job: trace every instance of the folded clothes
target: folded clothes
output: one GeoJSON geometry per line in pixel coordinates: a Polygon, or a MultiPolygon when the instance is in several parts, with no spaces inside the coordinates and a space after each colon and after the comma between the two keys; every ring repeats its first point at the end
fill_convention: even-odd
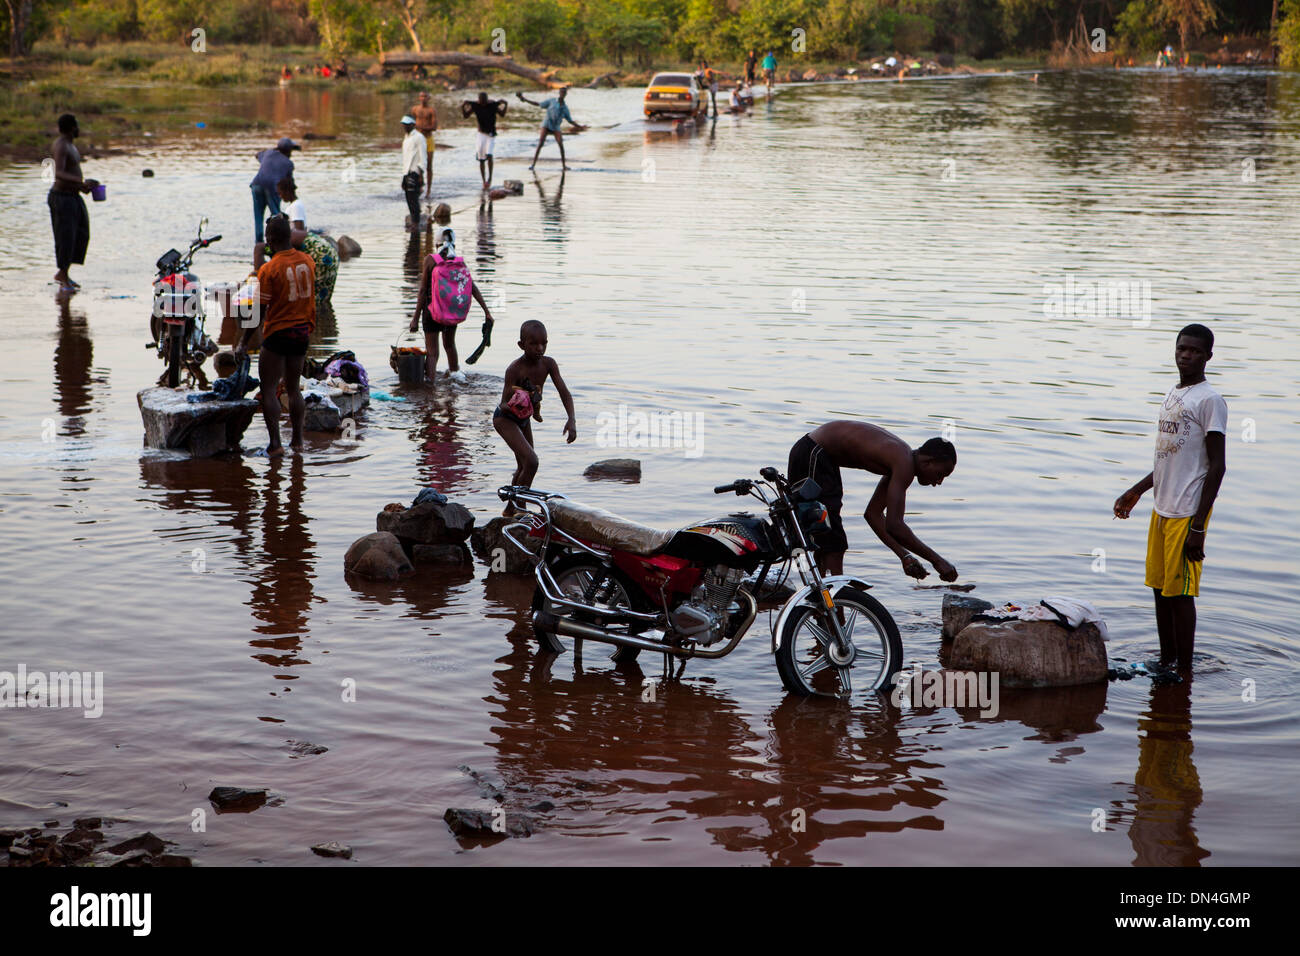
{"type": "Polygon", "coordinates": [[[1108,640],[1109,636],[1105,621],[1091,603],[1063,596],[1051,596],[1042,599],[1038,605],[1022,606],[1010,603],[1000,608],[994,608],[980,612],[975,619],[1043,621],[1058,623],[1072,630],[1086,623],[1095,623],[1103,640],[1108,640]]]}

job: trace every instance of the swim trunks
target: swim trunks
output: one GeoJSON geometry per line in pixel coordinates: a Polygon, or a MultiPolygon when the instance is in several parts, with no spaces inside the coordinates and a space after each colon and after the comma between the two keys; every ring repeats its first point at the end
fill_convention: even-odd
{"type": "Polygon", "coordinates": [[[527,427],[529,423],[527,419],[522,419],[498,405],[494,409],[492,419],[500,418],[504,418],[518,425],[521,429],[527,427]]]}
{"type": "Polygon", "coordinates": [[[1187,561],[1184,550],[1187,534],[1194,517],[1174,518],[1160,516],[1153,508],[1149,527],[1145,577],[1145,585],[1159,591],[1163,597],[1198,596],[1203,562],[1187,561]]]}
{"type": "Polygon", "coordinates": [[[283,357],[294,357],[306,355],[310,332],[306,326],[278,329],[263,340],[262,347],[283,357]]]}
{"type": "Polygon", "coordinates": [[[843,500],[843,487],[839,466],[827,452],[808,435],[804,435],[792,448],[789,455],[787,476],[792,487],[810,476],[821,488],[818,498],[827,509],[829,529],[815,533],[816,551],[833,553],[847,551],[848,543],[841,515],[843,500]]]}

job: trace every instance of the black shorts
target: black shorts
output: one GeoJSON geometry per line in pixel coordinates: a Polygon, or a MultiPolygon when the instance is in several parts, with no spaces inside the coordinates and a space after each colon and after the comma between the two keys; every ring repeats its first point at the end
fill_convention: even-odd
{"type": "Polygon", "coordinates": [[[813,539],[818,552],[842,552],[847,550],[848,544],[841,515],[843,500],[843,487],[839,466],[827,452],[808,435],[804,435],[792,448],[789,455],[787,477],[792,487],[805,478],[811,477],[821,488],[818,498],[827,509],[829,529],[816,534],[813,539]]]}
{"type": "Polygon", "coordinates": [[[309,342],[309,331],[304,328],[279,329],[263,340],[262,347],[284,357],[300,357],[306,354],[309,342]]]}
{"type": "Polygon", "coordinates": [[[428,333],[434,333],[450,331],[454,332],[460,323],[448,325],[437,322],[426,307],[421,317],[421,327],[423,332],[428,333]]]}

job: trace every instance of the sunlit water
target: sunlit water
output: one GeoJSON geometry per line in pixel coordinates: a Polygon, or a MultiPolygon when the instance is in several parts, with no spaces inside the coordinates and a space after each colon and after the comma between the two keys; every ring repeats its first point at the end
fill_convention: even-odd
{"type": "MultiPolygon", "coordinates": [[[[550,143],[536,183],[526,172],[538,114],[514,101],[498,142],[497,178],[525,179],[525,195],[480,207],[470,125],[446,121],[460,97],[443,97],[434,192],[451,202],[463,252],[498,315],[497,334],[467,387],[404,390],[387,367],[388,349],[410,317],[420,255],[403,234],[397,120],[408,102],[354,88],[249,92],[126,91],[122,97],[173,97],[201,123],[203,101],[273,123],[260,135],[198,131],[85,165],[109,186],[109,202],[95,205],[83,291],[61,308],[46,282],[55,269],[39,165],[0,167],[0,341],[6,361],[0,384],[1,669],[104,671],[106,702],[99,720],[71,710],[1,710],[0,825],[102,814],[157,833],[203,864],[322,863],[307,847],[330,839],[352,844],[356,863],[1288,864],[1297,862],[1296,508],[1298,78],[1279,74],[1127,72],[788,88],[749,115],[684,133],[640,122],[638,90],[573,92],[573,114],[594,129],[567,142],[574,168],[562,182],[550,143]],[[1172,382],[1173,332],[1189,321],[1211,321],[1219,337],[1209,379],[1229,402],[1228,471],[1208,542],[1193,685],[1156,690],[1145,680],[1057,691],[1003,692],[999,715],[788,699],[770,658],[766,613],[731,658],[695,662],[646,702],[640,674],[537,658],[526,621],[530,582],[501,574],[425,570],[398,585],[348,584],[342,554],[382,507],[433,483],[488,520],[514,464],[488,421],[519,321],[541,318],[578,407],[579,442],[563,444],[560,400],[548,389],[536,485],[666,527],[728,510],[711,486],[777,463],[808,427],[838,416],[878,422],[917,444],[951,423],[961,460],[948,482],[909,495],[909,524],[993,601],[1069,592],[1097,603],[1111,626],[1110,656],[1138,662],[1157,648],[1149,592],[1141,585],[1148,499],[1130,522],[1112,520],[1111,501],[1150,468],[1156,402],[1172,382]],[[253,456],[187,462],[144,450],[135,395],[161,372],[145,344],[153,261],[206,215],[225,239],[195,262],[204,280],[238,279],[250,249],[252,152],[304,132],[324,133],[295,158],[310,225],[358,238],[365,254],[343,266],[318,352],[351,347],[395,403],[373,402],[351,443],[312,435],[306,454],[275,465],[253,456]],[[440,819],[446,807],[492,807],[462,764],[505,789],[507,812],[533,812],[544,825],[531,839],[462,847],[440,819]],[[598,447],[599,418],[620,408],[697,415],[699,450],[598,447]],[[1043,304],[1066,280],[1148,283],[1152,315],[1048,316],[1043,304]],[[281,803],[246,814],[208,815],[206,833],[191,830],[192,812],[219,783],[268,787],[281,803]],[[583,468],[610,455],[643,460],[640,486],[586,482],[583,468]],[[289,740],[328,747],[302,757],[289,740]]],[[[849,569],[869,580],[901,625],[908,662],[937,667],[941,591],[914,588],[859,518],[873,482],[848,472],[849,569]]],[[[460,336],[464,356],[477,341],[477,309],[460,336]]],[[[265,439],[260,417],[245,436],[250,449],[265,439]]]]}

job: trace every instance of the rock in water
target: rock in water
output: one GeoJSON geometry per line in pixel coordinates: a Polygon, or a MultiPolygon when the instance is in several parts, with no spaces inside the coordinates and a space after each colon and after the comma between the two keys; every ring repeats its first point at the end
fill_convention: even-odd
{"type": "Polygon", "coordinates": [[[1108,665],[1104,642],[1096,625],[1087,623],[1072,631],[1054,622],[1011,619],[1003,622],[976,621],[963,628],[956,636],[947,667],[954,670],[998,672],[1001,686],[1014,688],[1071,686],[1107,680],[1108,665]]]}
{"type": "Polygon", "coordinates": [[[267,791],[263,789],[251,789],[229,786],[218,786],[213,789],[208,796],[209,800],[219,812],[250,812],[264,805],[267,799],[267,791]]]}
{"type": "Polygon", "coordinates": [[[137,850],[144,850],[151,856],[155,856],[164,852],[166,848],[165,842],[149,831],[139,836],[129,839],[107,848],[108,852],[119,855],[124,855],[137,850]]]}
{"type": "Polygon", "coordinates": [[[509,197],[513,193],[501,186],[491,187],[488,195],[490,200],[497,200],[509,197]]]}
{"type": "Polygon", "coordinates": [[[340,260],[346,260],[352,258],[359,257],[362,253],[362,248],[357,241],[346,235],[341,235],[337,241],[340,260]]]}
{"type": "Polygon", "coordinates": [[[390,532],[398,537],[406,547],[412,547],[416,544],[461,544],[469,538],[474,526],[474,517],[465,507],[454,502],[426,502],[398,512],[383,511],[378,514],[376,524],[377,530],[390,532]]]}
{"type": "Polygon", "coordinates": [[[593,480],[607,479],[623,481],[631,483],[639,482],[641,478],[641,463],[638,459],[618,458],[596,461],[584,471],[584,477],[593,480]]]}
{"type": "Polygon", "coordinates": [[[994,606],[989,602],[981,599],[959,594],[946,593],[943,598],[942,609],[942,637],[945,641],[953,639],[969,624],[977,613],[990,609],[994,606]]]}
{"type": "Polygon", "coordinates": [[[506,812],[503,816],[500,812],[494,813],[471,809],[461,809],[449,808],[444,815],[444,819],[452,833],[459,837],[497,838],[506,837],[530,837],[535,829],[535,820],[523,814],[506,812]],[[504,825],[504,830],[493,829],[493,824],[498,821],[497,827],[504,825]]]}
{"type": "Polygon", "coordinates": [[[312,852],[324,857],[332,857],[350,859],[353,853],[351,846],[342,844],[335,841],[326,843],[318,844],[311,847],[312,852]]]}
{"type": "Polygon", "coordinates": [[[194,457],[208,457],[224,451],[238,450],[241,438],[261,405],[253,400],[188,402],[188,391],[163,387],[154,387],[138,391],[137,398],[145,429],[145,447],[185,450],[194,457]]]}
{"type": "Polygon", "coordinates": [[[306,402],[303,430],[317,432],[335,432],[341,428],[342,417],[338,406],[325,395],[314,396],[317,400],[306,402]]]}
{"type": "Polygon", "coordinates": [[[502,188],[514,195],[522,195],[524,190],[524,185],[522,181],[516,180],[505,180],[502,184],[502,188]]]}
{"type": "Polygon", "coordinates": [[[463,545],[429,545],[417,544],[412,547],[412,557],[415,562],[455,566],[467,565],[472,563],[472,558],[467,548],[463,545]]]}
{"type": "Polygon", "coordinates": [[[363,536],[352,543],[345,556],[345,571],[376,580],[394,580],[403,575],[412,573],[414,569],[397,537],[389,532],[376,532],[363,536]]]}
{"type": "MultiPolygon", "coordinates": [[[[532,574],[534,569],[532,561],[517,547],[505,538],[502,528],[518,521],[518,518],[498,516],[473,531],[471,538],[471,546],[476,554],[489,565],[491,571],[515,574],[532,574]]],[[[518,538],[535,553],[540,548],[541,539],[527,537],[521,532],[513,532],[518,538]]]]}

